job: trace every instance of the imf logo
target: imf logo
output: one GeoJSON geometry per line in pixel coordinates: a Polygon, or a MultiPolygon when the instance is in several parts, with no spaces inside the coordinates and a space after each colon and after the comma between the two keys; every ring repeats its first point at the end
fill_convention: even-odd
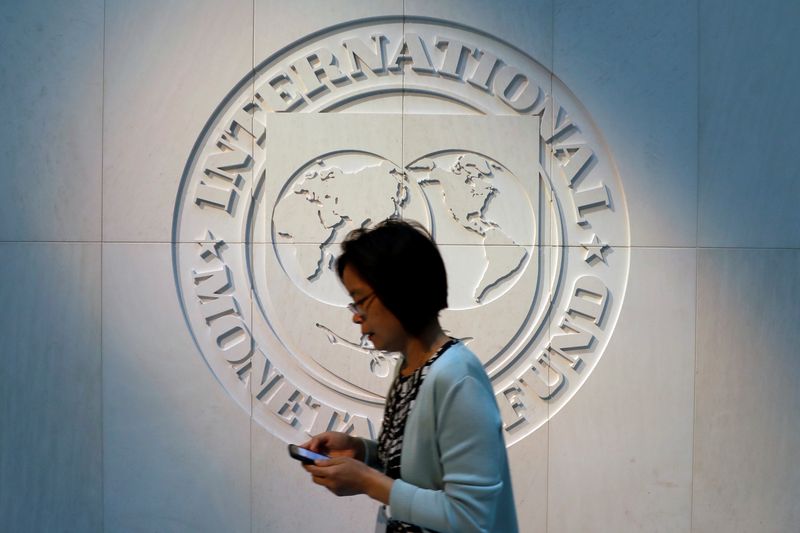
{"type": "Polygon", "coordinates": [[[482,32],[443,21],[385,18],[343,25],[314,34],[268,58],[231,91],[208,122],[188,160],[176,204],[173,239],[174,273],[187,323],[208,366],[232,397],[269,431],[292,443],[329,428],[375,438],[382,417],[383,401],[396,369],[397,354],[377,351],[359,333],[346,309],[349,299],[334,273],[334,259],[347,232],[392,217],[420,221],[431,232],[445,259],[449,283],[449,307],[440,318],[450,335],[461,338],[482,360],[494,386],[509,445],[525,437],[552,417],[578,390],[597,365],[613,331],[624,297],[629,261],[628,219],[621,182],[609,151],[585,109],[549,70],[512,46],[482,32]]]}

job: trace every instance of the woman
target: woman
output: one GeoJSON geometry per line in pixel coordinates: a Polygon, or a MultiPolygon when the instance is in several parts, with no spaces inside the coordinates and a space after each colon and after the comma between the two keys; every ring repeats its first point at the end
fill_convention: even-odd
{"type": "MultiPolygon", "coordinates": [[[[489,380],[478,358],[460,342],[445,335],[438,320],[439,312],[447,306],[447,284],[444,264],[435,244],[420,225],[390,219],[369,230],[359,229],[348,235],[336,264],[339,277],[354,301],[349,307],[363,335],[368,337],[376,349],[402,353],[403,359],[388,396],[381,433],[377,442],[330,431],[317,435],[301,446],[332,457],[304,467],[316,482],[340,496],[363,494],[390,506],[386,531],[486,531],[508,533],[518,530],[500,417],[489,380]]],[[[382,506],[379,521],[386,520],[386,505],[382,506]]]]}

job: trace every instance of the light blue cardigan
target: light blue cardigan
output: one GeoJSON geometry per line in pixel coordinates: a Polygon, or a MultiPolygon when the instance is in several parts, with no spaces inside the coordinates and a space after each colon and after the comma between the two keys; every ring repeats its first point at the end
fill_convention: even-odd
{"type": "MultiPolygon", "coordinates": [[[[509,469],[501,422],[492,387],[481,363],[471,351],[459,342],[448,349],[433,363],[421,387],[405,427],[401,460],[401,478],[394,481],[390,495],[391,518],[440,532],[489,532],[516,533],[518,529],[509,469]]],[[[365,463],[378,468],[377,442],[364,439],[367,451],[365,463]]]]}

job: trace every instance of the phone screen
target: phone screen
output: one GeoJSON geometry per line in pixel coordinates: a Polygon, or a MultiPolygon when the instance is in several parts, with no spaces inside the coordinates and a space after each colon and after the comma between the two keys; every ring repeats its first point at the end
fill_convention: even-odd
{"type": "Polygon", "coordinates": [[[310,462],[317,460],[325,460],[329,459],[329,457],[294,445],[290,445],[289,448],[290,455],[296,459],[301,460],[306,460],[310,462]]]}

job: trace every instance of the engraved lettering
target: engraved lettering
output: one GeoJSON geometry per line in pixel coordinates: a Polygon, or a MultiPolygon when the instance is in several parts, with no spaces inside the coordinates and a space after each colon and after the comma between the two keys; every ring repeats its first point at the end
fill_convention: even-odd
{"type": "Polygon", "coordinates": [[[608,289],[601,279],[594,276],[585,275],[578,278],[575,283],[573,293],[568,309],[569,314],[582,316],[593,321],[598,327],[601,323],[605,313],[608,296],[608,289]]]}
{"type": "Polygon", "coordinates": [[[327,431],[337,431],[371,439],[375,439],[375,432],[373,423],[370,419],[361,415],[351,415],[345,412],[339,411],[328,405],[322,403],[313,398],[309,397],[306,401],[307,405],[316,411],[316,414],[310,428],[306,429],[307,434],[312,436],[327,431]]]}
{"type": "Polygon", "coordinates": [[[348,55],[351,67],[350,74],[354,79],[365,79],[366,75],[362,69],[362,65],[366,65],[373,73],[378,74],[386,72],[385,55],[384,46],[387,41],[386,37],[382,35],[373,35],[371,38],[374,44],[374,50],[361,40],[357,38],[347,39],[343,41],[342,45],[348,55]]]}
{"type": "Polygon", "coordinates": [[[588,223],[584,215],[584,211],[604,207],[609,207],[610,203],[608,191],[604,184],[603,183],[593,188],[575,192],[573,198],[575,205],[575,213],[578,224],[583,225],[588,223]]]}
{"type": "Polygon", "coordinates": [[[300,424],[297,417],[301,410],[304,396],[301,391],[284,381],[282,381],[272,396],[266,403],[267,407],[280,419],[289,425],[295,427],[300,424]]]}
{"type": "Polygon", "coordinates": [[[375,439],[375,434],[372,422],[367,418],[361,415],[356,415],[354,414],[349,417],[338,430],[338,431],[357,436],[369,439],[375,439]]]}
{"type": "Polygon", "coordinates": [[[306,433],[313,436],[326,431],[330,431],[335,429],[338,421],[343,420],[346,414],[336,410],[329,406],[316,401],[310,397],[307,404],[315,410],[316,414],[313,423],[306,433]]]}
{"type": "Polygon", "coordinates": [[[550,352],[558,354],[568,362],[570,367],[576,369],[581,362],[581,358],[575,354],[583,354],[588,353],[594,340],[594,336],[569,319],[569,317],[564,317],[558,326],[567,333],[553,336],[547,348],[550,352]]]}
{"type": "Polygon", "coordinates": [[[504,429],[508,432],[526,421],[525,412],[524,414],[525,406],[523,400],[523,390],[516,386],[511,386],[496,394],[496,398],[504,429]]]}
{"type": "Polygon", "coordinates": [[[322,73],[332,83],[338,83],[348,79],[347,75],[342,72],[338,66],[338,61],[331,51],[325,48],[321,48],[303,58],[292,63],[291,66],[292,70],[297,73],[301,81],[306,89],[304,93],[306,97],[311,97],[325,90],[327,87],[320,76],[322,73]]]}
{"type": "MultiPolygon", "coordinates": [[[[551,142],[553,138],[559,135],[573,125],[572,121],[554,97],[547,95],[544,100],[543,106],[541,109],[542,116],[540,126],[540,135],[543,141],[547,143],[551,142]]],[[[539,114],[539,110],[535,110],[532,114],[539,114]]]]}
{"type": "Polygon", "coordinates": [[[250,168],[252,161],[250,155],[240,150],[238,144],[230,144],[220,141],[219,145],[223,150],[211,154],[206,161],[204,175],[198,184],[195,195],[195,203],[202,207],[206,205],[223,210],[229,214],[233,214],[237,193],[234,187],[241,187],[244,181],[242,174],[236,171],[250,168]]]}
{"type": "Polygon", "coordinates": [[[562,161],[560,165],[565,182],[571,187],[573,187],[579,177],[580,173],[587,165],[593,155],[592,149],[584,145],[579,147],[577,151],[569,155],[569,157],[566,162],[562,161]]]}
{"type": "Polygon", "coordinates": [[[494,80],[494,90],[501,100],[518,112],[524,112],[532,108],[539,99],[542,91],[540,87],[530,81],[528,77],[515,67],[508,66],[504,66],[498,72],[494,80]]]}
{"type": "Polygon", "coordinates": [[[233,314],[236,315],[240,315],[238,304],[232,295],[222,295],[218,297],[204,302],[200,305],[200,311],[206,321],[208,325],[214,320],[222,316],[233,314]]]}
{"type": "Polygon", "coordinates": [[[286,71],[279,70],[255,91],[255,97],[267,106],[267,111],[271,110],[277,112],[289,111],[303,101],[302,97],[294,86],[294,82],[286,71]]]}
{"type": "Polygon", "coordinates": [[[214,241],[213,233],[208,230],[207,235],[212,242],[198,243],[200,250],[199,255],[207,262],[222,265],[215,270],[205,271],[192,270],[194,282],[196,286],[195,292],[201,302],[200,311],[207,324],[219,317],[230,314],[239,315],[238,305],[232,295],[221,294],[231,287],[231,275],[227,266],[222,264],[219,255],[219,250],[224,242],[220,240],[214,241]]]}
{"type": "Polygon", "coordinates": [[[464,52],[470,52],[471,48],[468,47],[463,43],[455,39],[443,37],[437,37],[434,42],[439,49],[444,49],[445,51],[442,63],[438,71],[440,75],[455,79],[461,79],[463,68],[463,64],[462,60],[464,56],[464,52]]]}
{"type": "Polygon", "coordinates": [[[523,386],[530,387],[538,397],[545,400],[549,399],[557,393],[563,385],[565,381],[564,375],[551,361],[547,352],[543,351],[537,357],[532,360],[531,364],[518,379],[523,386]]]}
{"type": "Polygon", "coordinates": [[[251,394],[258,400],[262,399],[268,391],[269,391],[281,380],[283,376],[261,350],[256,350],[253,354],[250,363],[251,364],[250,377],[248,382],[251,394]]]}
{"type": "Polygon", "coordinates": [[[239,364],[243,362],[251,356],[253,348],[252,338],[244,322],[239,317],[227,314],[220,317],[212,321],[210,325],[212,336],[215,340],[216,345],[225,359],[232,364],[239,364]]]}
{"type": "Polygon", "coordinates": [[[402,72],[403,63],[410,63],[414,72],[421,73],[434,73],[435,71],[422,38],[417,33],[410,33],[405,35],[392,57],[389,63],[389,70],[395,72],[402,72]]]}
{"type": "MultiPolygon", "coordinates": [[[[227,133],[237,140],[242,140],[239,134],[242,130],[258,141],[266,135],[266,126],[260,119],[260,108],[254,104],[250,104],[244,107],[240,107],[230,121],[226,130],[227,133]]],[[[241,143],[235,144],[228,142],[228,146],[235,150],[252,152],[251,149],[246,148],[247,144],[241,143]]],[[[230,166],[231,169],[250,167],[250,153],[246,153],[247,157],[236,166],[230,166]]],[[[235,152],[225,152],[232,163],[238,157],[235,152]]],[[[229,141],[226,137],[222,142],[229,141]]]]}
{"type": "Polygon", "coordinates": [[[223,188],[213,186],[201,180],[198,184],[195,191],[195,203],[200,207],[207,206],[223,210],[230,215],[232,215],[236,201],[237,193],[233,187],[223,188]]]}
{"type": "Polygon", "coordinates": [[[472,85],[487,92],[491,92],[490,88],[488,84],[493,73],[496,67],[499,63],[498,57],[487,51],[475,49],[472,55],[479,60],[477,65],[471,76],[467,81],[472,85]]]}
{"type": "Polygon", "coordinates": [[[202,298],[217,298],[223,292],[231,287],[231,279],[230,272],[227,266],[223,264],[222,268],[210,271],[198,272],[197,270],[193,270],[194,281],[197,286],[196,291],[197,295],[202,298]]]}

